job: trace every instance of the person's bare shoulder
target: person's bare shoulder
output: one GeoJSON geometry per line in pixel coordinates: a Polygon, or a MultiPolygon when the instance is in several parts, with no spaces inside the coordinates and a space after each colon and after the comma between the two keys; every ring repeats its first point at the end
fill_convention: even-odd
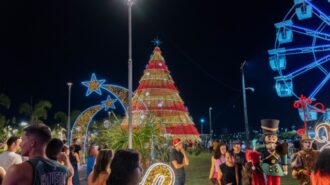
{"type": "Polygon", "coordinates": [[[31,185],[33,180],[33,170],[31,164],[30,164],[27,162],[23,162],[23,163],[15,165],[9,168],[4,179],[3,184],[4,185],[14,185],[18,184],[23,185],[31,185]]]}

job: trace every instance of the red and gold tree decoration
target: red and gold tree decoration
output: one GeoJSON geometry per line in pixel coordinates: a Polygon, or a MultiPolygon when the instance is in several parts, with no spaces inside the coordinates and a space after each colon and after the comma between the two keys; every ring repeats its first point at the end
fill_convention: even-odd
{"type": "MultiPolygon", "coordinates": [[[[164,135],[165,134],[172,137],[178,137],[184,140],[191,141],[196,141],[200,139],[199,134],[192,120],[189,115],[189,113],[182,100],[168,69],[159,47],[155,47],[152,55],[142,77],[139,82],[139,86],[135,91],[132,108],[133,112],[133,125],[136,129],[147,114],[152,114],[158,118],[163,126],[164,135]]],[[[127,117],[122,124],[127,127],[127,117]]]]}

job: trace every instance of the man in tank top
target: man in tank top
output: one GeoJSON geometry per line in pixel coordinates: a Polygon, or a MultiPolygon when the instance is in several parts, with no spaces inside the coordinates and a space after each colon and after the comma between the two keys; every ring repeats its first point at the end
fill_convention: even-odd
{"type": "Polygon", "coordinates": [[[43,124],[34,124],[24,129],[21,146],[22,150],[22,155],[29,157],[29,160],[20,164],[12,166],[8,171],[4,180],[3,185],[14,185],[18,184],[23,185],[67,185],[68,171],[65,167],[54,161],[50,160],[46,157],[46,148],[48,143],[51,139],[51,132],[50,128],[43,124]]]}

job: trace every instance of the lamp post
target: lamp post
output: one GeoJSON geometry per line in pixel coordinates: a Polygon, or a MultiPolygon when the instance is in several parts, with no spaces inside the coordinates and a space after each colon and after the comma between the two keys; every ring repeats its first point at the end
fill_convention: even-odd
{"type": "Polygon", "coordinates": [[[209,107],[209,119],[210,133],[210,137],[212,138],[213,131],[212,128],[212,107],[209,107]]]}
{"type": "Polygon", "coordinates": [[[203,118],[200,119],[201,127],[201,135],[203,135],[203,124],[205,123],[205,119],[203,118]]]}
{"type": "Polygon", "coordinates": [[[244,71],[246,63],[246,61],[245,61],[241,64],[240,68],[242,77],[242,88],[243,98],[244,114],[245,131],[246,135],[246,146],[249,147],[249,131],[248,118],[247,105],[246,94],[246,90],[251,90],[253,93],[255,90],[255,89],[251,87],[246,87],[245,84],[245,78],[244,71]]]}
{"type": "Polygon", "coordinates": [[[132,10],[133,0],[128,0],[128,33],[129,41],[128,46],[129,44],[128,52],[129,56],[128,57],[128,148],[132,149],[133,148],[132,143],[132,131],[133,133],[132,124],[132,82],[133,79],[132,70],[133,65],[131,64],[133,63],[132,58],[132,10]]]}
{"type": "Polygon", "coordinates": [[[73,84],[72,82],[69,82],[67,83],[68,87],[68,111],[67,126],[67,141],[70,145],[70,130],[71,124],[70,124],[71,122],[70,117],[71,117],[70,113],[71,115],[71,88],[73,84]]]}

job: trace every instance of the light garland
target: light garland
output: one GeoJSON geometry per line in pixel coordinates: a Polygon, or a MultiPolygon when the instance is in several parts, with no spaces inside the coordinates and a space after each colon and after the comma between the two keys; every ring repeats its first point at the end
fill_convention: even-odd
{"type": "Polygon", "coordinates": [[[175,181],[175,175],[173,170],[169,165],[162,163],[155,163],[149,167],[140,184],[141,185],[174,185],[175,181]]]}

